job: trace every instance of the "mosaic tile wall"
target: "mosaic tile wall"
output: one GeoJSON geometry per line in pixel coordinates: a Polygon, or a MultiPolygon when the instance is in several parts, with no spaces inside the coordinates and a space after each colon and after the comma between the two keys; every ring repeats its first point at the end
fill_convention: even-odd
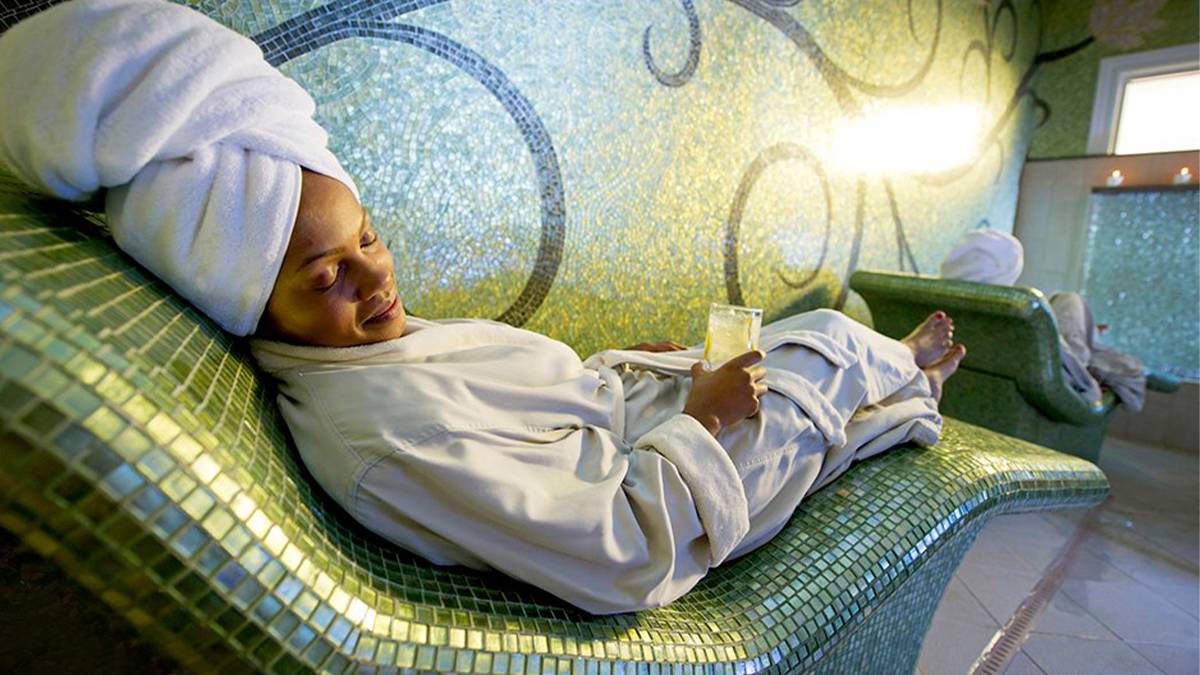
{"type": "MultiPolygon", "coordinates": [[[[333,149],[360,185],[362,196],[395,256],[399,288],[409,312],[424,317],[469,316],[497,318],[562,338],[582,353],[654,339],[701,341],[707,304],[716,301],[763,307],[768,320],[796,310],[845,304],[844,282],[857,267],[933,271],[959,234],[982,224],[1011,231],[1020,170],[1030,138],[1035,104],[1029,86],[1038,47],[1039,5],[1031,0],[980,3],[928,0],[815,3],[792,0],[624,0],[620,2],[504,0],[190,0],[189,4],[257,41],[272,61],[317,98],[319,121],[331,132],[333,149]],[[978,106],[978,145],[958,168],[929,173],[876,175],[869,168],[843,169],[832,158],[835,133],[843,120],[911,108],[965,103],[978,106]]],[[[932,147],[942,140],[936,132],[923,132],[932,147]]],[[[893,136],[906,141],[913,132],[901,128],[893,136]]]]}
{"type": "Polygon", "coordinates": [[[1151,368],[1162,370],[1196,381],[1200,379],[1200,220],[1200,190],[1190,188],[1178,189],[1096,191],[1092,198],[1082,295],[1089,301],[1096,322],[1110,324],[1104,340],[1111,347],[1137,355],[1151,368]]]}

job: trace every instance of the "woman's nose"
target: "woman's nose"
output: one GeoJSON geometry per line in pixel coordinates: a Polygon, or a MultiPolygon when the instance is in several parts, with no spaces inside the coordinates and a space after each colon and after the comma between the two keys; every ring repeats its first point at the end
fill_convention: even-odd
{"type": "Polygon", "coordinates": [[[388,294],[391,281],[391,270],[386,261],[368,258],[364,258],[360,266],[359,277],[357,285],[358,300],[364,301],[380,293],[388,294]]]}

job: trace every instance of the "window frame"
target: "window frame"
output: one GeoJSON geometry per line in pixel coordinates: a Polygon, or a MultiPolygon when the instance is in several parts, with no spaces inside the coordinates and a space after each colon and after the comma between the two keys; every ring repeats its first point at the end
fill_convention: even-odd
{"type": "Polygon", "coordinates": [[[1105,58],[1100,62],[1086,152],[1090,155],[1112,155],[1115,147],[1120,111],[1124,96],[1126,83],[1132,79],[1183,72],[1200,69],[1200,42],[1105,58]]]}

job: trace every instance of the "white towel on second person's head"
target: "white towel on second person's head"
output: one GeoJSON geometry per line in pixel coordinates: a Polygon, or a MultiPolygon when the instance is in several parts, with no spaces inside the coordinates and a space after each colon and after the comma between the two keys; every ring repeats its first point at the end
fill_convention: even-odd
{"type": "Polygon", "coordinates": [[[258,45],[194,10],[162,0],[70,0],[24,20],[0,36],[0,161],[35,188],[65,199],[83,200],[105,187],[107,220],[118,245],[229,331],[242,336],[253,331],[264,310],[294,226],[300,195],[302,166],[341,181],[358,197],[357,187],[327,148],[327,133],[312,119],[315,103],[299,85],[265,62],[258,45]]]}
{"type": "Polygon", "coordinates": [[[946,278],[1009,286],[1017,280],[1023,268],[1023,247],[1013,235],[991,229],[968,231],[960,240],[958,244],[941,263],[941,276],[946,278]]]}

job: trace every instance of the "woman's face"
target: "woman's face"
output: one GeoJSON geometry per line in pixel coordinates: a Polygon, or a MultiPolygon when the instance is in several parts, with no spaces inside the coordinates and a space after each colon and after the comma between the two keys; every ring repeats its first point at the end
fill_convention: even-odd
{"type": "Polygon", "coordinates": [[[371,227],[370,219],[348,188],[334,179],[304,169],[299,211],[290,241],[264,315],[256,332],[256,336],[298,344],[331,347],[344,347],[378,342],[403,336],[407,316],[396,292],[391,254],[371,227]]]}

